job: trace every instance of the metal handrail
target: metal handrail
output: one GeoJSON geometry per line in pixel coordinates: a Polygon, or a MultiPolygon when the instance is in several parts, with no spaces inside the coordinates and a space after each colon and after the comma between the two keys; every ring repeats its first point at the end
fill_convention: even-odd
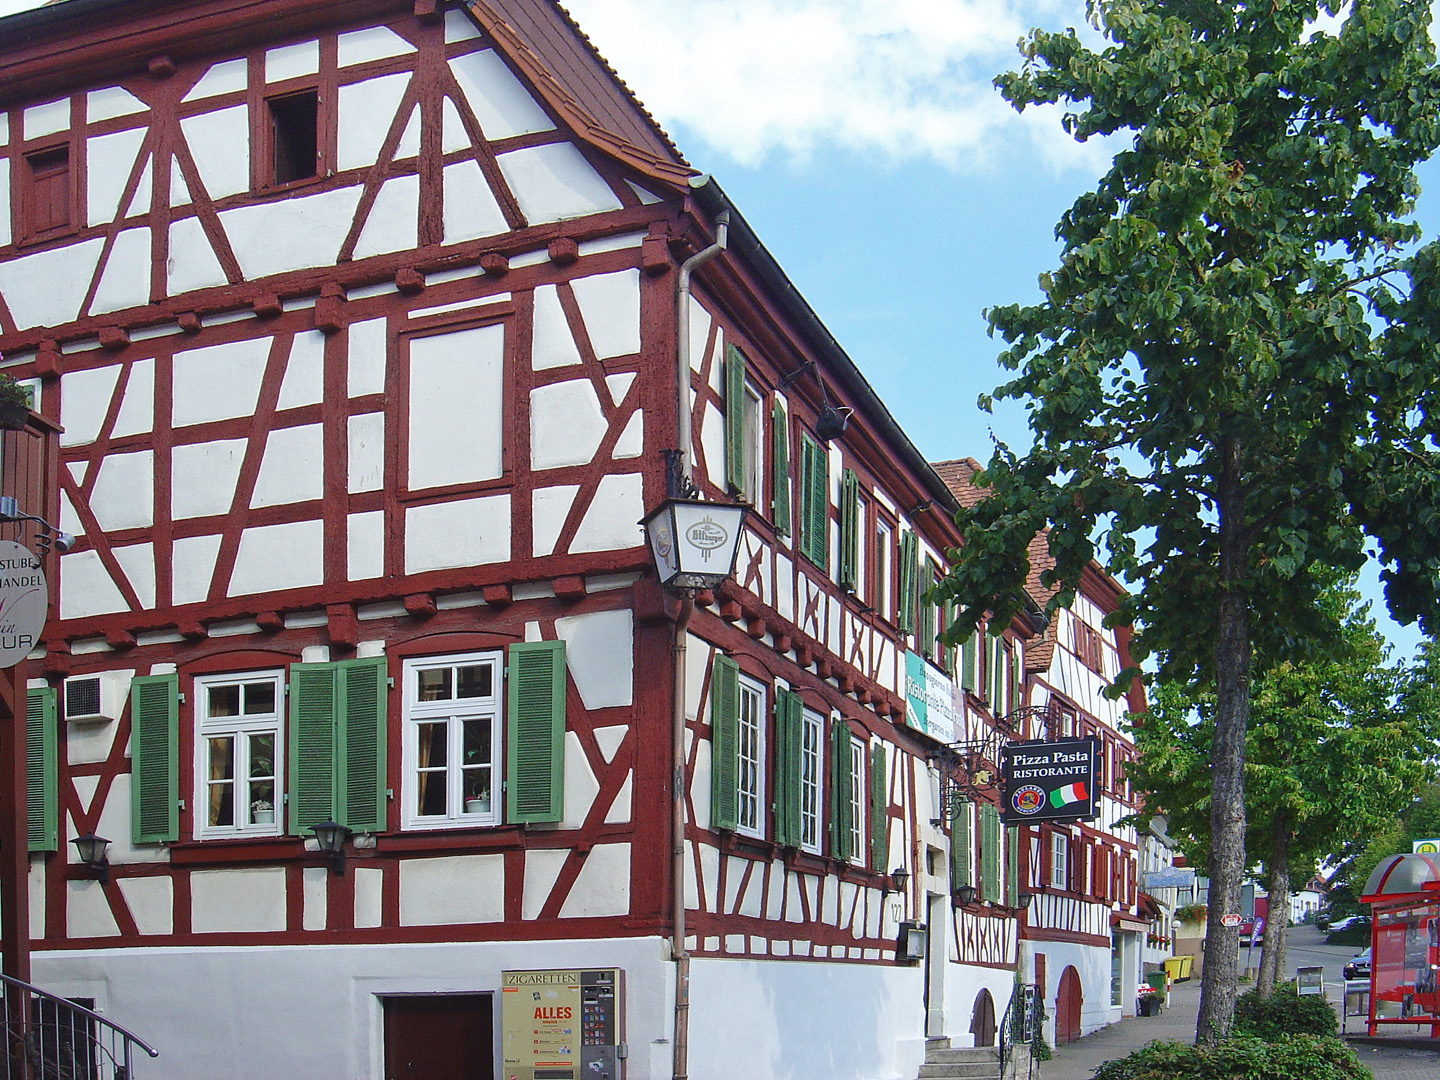
{"type": "Polygon", "coordinates": [[[1012,991],[1000,1027],[999,1063],[1001,1076],[1005,1077],[1007,1060],[1014,1046],[1033,1042],[1040,1000],[1037,985],[1017,983],[1012,991]],[[1020,1037],[1012,1039],[1012,1030],[1020,1037]]]}
{"type": "Polygon", "coordinates": [[[153,1059],[160,1053],[129,1030],[89,1008],[7,975],[0,974],[0,988],[8,998],[13,988],[21,993],[24,1007],[17,1014],[9,1001],[0,1006],[0,1020],[5,1030],[5,1047],[0,1063],[3,1076],[41,1080],[98,1080],[100,1059],[107,1059],[113,1066],[113,1080],[134,1080],[132,1047],[138,1047],[153,1059]],[[48,1019],[33,1016],[32,1005],[37,1002],[48,1002],[54,1014],[48,1019]],[[76,1036],[83,1040],[84,1051],[76,1049],[76,1036]],[[69,1032],[69,1047],[63,1046],[62,1034],[69,1032]],[[47,1043],[47,1028],[54,1029],[47,1043]],[[20,1030],[11,1028],[17,1020],[20,1030]],[[68,1065],[61,1056],[68,1053],[68,1065]]]}

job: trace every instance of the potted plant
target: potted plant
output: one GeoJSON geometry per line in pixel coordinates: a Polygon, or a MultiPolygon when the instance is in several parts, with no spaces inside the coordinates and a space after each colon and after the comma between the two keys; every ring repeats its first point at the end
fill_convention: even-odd
{"type": "Polygon", "coordinates": [[[251,820],[253,824],[274,824],[274,811],[272,802],[262,798],[251,802],[251,820]]]}
{"type": "Polygon", "coordinates": [[[33,396],[31,388],[21,384],[8,374],[0,373],[0,429],[13,430],[23,430],[28,422],[31,411],[33,396]]]}

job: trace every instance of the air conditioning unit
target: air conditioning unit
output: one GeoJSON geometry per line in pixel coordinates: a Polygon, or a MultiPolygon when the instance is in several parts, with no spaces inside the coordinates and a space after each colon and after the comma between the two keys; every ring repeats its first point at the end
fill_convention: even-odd
{"type": "Polygon", "coordinates": [[[131,672],[101,672],[68,677],[64,681],[64,714],[67,721],[84,723],[115,721],[121,716],[130,687],[131,672]]]}

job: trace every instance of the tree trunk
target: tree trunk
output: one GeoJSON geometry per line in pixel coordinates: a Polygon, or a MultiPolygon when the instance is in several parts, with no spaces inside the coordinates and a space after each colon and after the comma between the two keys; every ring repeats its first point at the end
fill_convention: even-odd
{"type": "Polygon", "coordinates": [[[1217,499],[1219,522],[1219,573],[1215,667],[1217,701],[1214,739],[1211,752],[1212,790],[1207,928],[1196,1039],[1198,1045],[1213,1046],[1228,1034],[1233,1018],[1238,982],[1238,928],[1222,926],[1223,915],[1239,913],[1240,886],[1245,864],[1243,781],[1244,743],[1249,714],[1249,673],[1251,652],[1248,623],[1247,548],[1239,443],[1228,436],[1221,438],[1217,499]]]}
{"type": "Polygon", "coordinates": [[[1277,980],[1283,975],[1285,963],[1285,941],[1289,918],[1290,883],[1289,862],[1290,828],[1288,816],[1282,813],[1277,815],[1272,825],[1271,848],[1269,859],[1267,887],[1268,893],[1266,922],[1263,940],[1263,951],[1257,982],[1258,995],[1263,998],[1273,995],[1277,980]]]}

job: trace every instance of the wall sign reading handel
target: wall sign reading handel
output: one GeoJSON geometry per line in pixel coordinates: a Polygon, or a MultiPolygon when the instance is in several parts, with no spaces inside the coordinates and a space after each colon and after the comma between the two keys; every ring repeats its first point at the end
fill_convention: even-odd
{"type": "Polygon", "coordinates": [[[48,587],[39,559],[27,549],[14,541],[0,541],[0,669],[12,667],[26,657],[37,645],[44,628],[48,611],[48,587]]]}
{"type": "Polygon", "coordinates": [[[1097,815],[1096,764],[1100,750],[1099,741],[1091,737],[1053,741],[1030,741],[1007,744],[1002,750],[1002,820],[1008,825],[1042,822],[1064,822],[1094,819],[1097,815]]]}

